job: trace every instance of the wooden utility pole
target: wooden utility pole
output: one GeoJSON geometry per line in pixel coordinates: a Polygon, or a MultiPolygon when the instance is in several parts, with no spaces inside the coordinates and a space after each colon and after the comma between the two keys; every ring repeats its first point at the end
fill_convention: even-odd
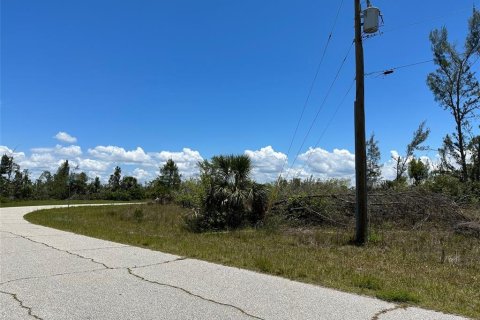
{"type": "Polygon", "coordinates": [[[365,123],[364,96],[364,61],[361,24],[361,7],[360,0],[354,0],[355,16],[355,41],[356,63],[356,98],[354,106],[355,138],[355,161],[356,183],[356,224],[355,241],[357,245],[364,245],[368,239],[368,214],[367,209],[366,156],[365,123]]]}

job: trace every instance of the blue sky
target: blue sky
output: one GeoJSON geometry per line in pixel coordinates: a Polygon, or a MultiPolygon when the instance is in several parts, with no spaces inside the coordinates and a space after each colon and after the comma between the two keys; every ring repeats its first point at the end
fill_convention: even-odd
{"type": "MultiPolygon", "coordinates": [[[[272,178],[284,161],[311,82],[341,1],[229,1],[225,0],[203,1],[184,0],[172,1],[68,1],[4,0],[1,4],[1,144],[4,150],[15,150],[23,167],[38,171],[56,166],[59,160],[69,157],[92,175],[105,175],[116,164],[125,166],[128,173],[144,169],[146,180],[168,155],[185,162],[185,175],[193,172],[194,162],[217,154],[250,152],[260,179],[272,178]],[[53,138],[62,131],[77,139],[69,141],[53,138]],[[87,165],[88,161],[98,161],[98,167],[87,165]]],[[[299,148],[353,39],[353,1],[345,0],[330,45],[288,159],[291,164],[300,150],[299,164],[322,177],[350,176],[353,152],[353,89],[320,140],[318,152],[306,157],[309,148],[315,145],[354,78],[353,49],[350,54],[303,148],[299,148]]],[[[418,124],[425,119],[432,132],[428,144],[433,147],[440,146],[442,137],[453,130],[453,118],[436,104],[425,82],[427,74],[435,69],[433,62],[399,70],[387,77],[367,77],[366,82],[367,133],[374,131],[380,143],[383,161],[388,162],[392,150],[404,150],[418,124]]],[[[376,0],[372,3],[381,9],[385,20],[383,34],[365,41],[365,72],[375,71],[432,59],[428,34],[433,29],[446,25],[452,39],[462,45],[473,3],[478,1],[467,0],[447,1],[396,1],[376,0]]],[[[435,152],[424,154],[434,159],[435,152]]]]}

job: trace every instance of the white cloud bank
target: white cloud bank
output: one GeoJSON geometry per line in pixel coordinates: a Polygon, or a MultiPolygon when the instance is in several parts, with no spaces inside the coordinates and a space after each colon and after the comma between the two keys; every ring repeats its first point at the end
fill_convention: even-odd
{"type": "Polygon", "coordinates": [[[88,149],[88,152],[92,157],[107,161],[113,162],[124,163],[145,163],[151,160],[150,156],[145,153],[143,149],[138,146],[136,150],[126,151],[124,148],[116,146],[98,146],[92,149],[88,149]]]}
{"type": "Polygon", "coordinates": [[[163,166],[171,158],[176,164],[179,170],[183,177],[193,177],[198,175],[198,163],[204,160],[198,151],[193,150],[189,148],[183,148],[181,152],[162,151],[158,153],[151,153],[150,156],[160,162],[157,162],[157,167],[163,166]]]}
{"type": "Polygon", "coordinates": [[[60,141],[68,143],[75,143],[77,142],[77,138],[72,136],[65,132],[60,131],[53,137],[60,141]]]}
{"type": "Polygon", "coordinates": [[[283,153],[275,151],[272,146],[268,146],[255,151],[249,150],[245,150],[245,154],[250,157],[253,167],[252,174],[255,179],[260,182],[274,181],[282,170],[283,169],[287,168],[287,155],[283,153]]]}
{"type": "MultiPolygon", "coordinates": [[[[118,164],[121,168],[123,175],[132,175],[142,182],[150,181],[159,174],[159,168],[165,164],[168,159],[172,159],[176,163],[183,178],[197,177],[199,173],[198,163],[204,160],[200,152],[189,148],[184,148],[180,151],[145,152],[140,146],[130,151],[118,146],[98,146],[88,149],[87,155],[83,153],[81,147],[76,145],[63,146],[58,145],[48,148],[33,148],[28,156],[23,152],[16,151],[4,146],[0,146],[0,155],[4,154],[13,155],[16,162],[24,169],[29,169],[33,178],[38,177],[44,169],[55,173],[60,163],[68,159],[72,168],[78,167],[77,172],[84,171],[92,178],[98,176],[105,182],[118,164]]],[[[250,157],[252,161],[252,178],[259,182],[266,182],[275,181],[282,171],[282,177],[303,179],[311,177],[323,179],[329,179],[333,178],[353,180],[355,173],[355,155],[346,149],[335,149],[331,151],[320,148],[311,148],[298,156],[294,167],[289,167],[287,155],[275,150],[271,145],[256,150],[245,150],[244,154],[250,157]]],[[[384,165],[382,171],[384,179],[391,179],[395,178],[394,163],[390,158],[384,165]]],[[[423,156],[421,161],[428,161],[431,165],[436,162],[423,156]]],[[[392,151],[392,155],[396,155],[396,151],[392,151]]]]}
{"type": "Polygon", "coordinates": [[[313,176],[325,179],[331,178],[352,179],[355,173],[355,155],[344,149],[334,149],[332,153],[321,148],[317,148],[313,149],[311,148],[305,153],[300,155],[299,159],[306,164],[307,170],[308,172],[312,172],[313,176]]]}
{"type": "Polygon", "coordinates": [[[54,154],[62,156],[71,157],[79,156],[82,155],[82,151],[80,146],[74,145],[67,146],[65,147],[57,144],[55,147],[51,148],[35,148],[31,149],[32,153],[39,154],[54,154]]]}

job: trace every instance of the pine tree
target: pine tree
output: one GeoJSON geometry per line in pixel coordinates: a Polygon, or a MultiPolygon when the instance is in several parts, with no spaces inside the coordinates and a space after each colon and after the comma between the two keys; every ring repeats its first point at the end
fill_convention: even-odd
{"type": "Polygon", "coordinates": [[[373,132],[370,137],[366,142],[367,154],[367,185],[370,190],[376,186],[380,180],[382,172],[381,171],[383,165],[380,164],[380,160],[381,156],[380,150],[378,146],[378,141],[374,139],[376,138],[373,132]]]}

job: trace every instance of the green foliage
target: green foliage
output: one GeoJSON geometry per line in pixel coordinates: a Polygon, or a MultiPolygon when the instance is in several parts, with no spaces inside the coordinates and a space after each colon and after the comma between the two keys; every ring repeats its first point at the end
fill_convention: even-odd
{"type": "Polygon", "coordinates": [[[349,191],[349,181],[340,179],[333,179],[325,180],[315,179],[311,176],[310,178],[303,180],[296,178],[294,178],[289,181],[283,180],[278,183],[278,188],[279,198],[282,199],[286,197],[295,196],[326,194],[343,193],[349,191]]]}
{"type": "Polygon", "coordinates": [[[70,196],[75,195],[79,196],[83,196],[87,194],[88,188],[88,177],[85,172],[80,172],[82,173],[72,173],[70,176],[70,196]]]}
{"type": "Polygon", "coordinates": [[[413,158],[409,163],[408,168],[408,174],[410,178],[414,180],[414,185],[418,185],[428,178],[429,172],[429,168],[428,164],[423,163],[420,159],[413,158]]]}
{"type": "Polygon", "coordinates": [[[58,167],[57,171],[53,177],[52,186],[52,197],[56,199],[67,199],[70,195],[69,182],[70,168],[68,160],[66,160],[58,167]]]}
{"type": "Polygon", "coordinates": [[[19,200],[44,200],[49,199],[68,200],[84,200],[88,199],[95,200],[118,200],[122,201],[137,200],[145,199],[145,188],[139,184],[136,178],[129,176],[121,177],[121,168],[117,166],[110,177],[108,187],[103,186],[98,176],[91,181],[85,172],[75,172],[75,170],[71,170],[68,160],[61,163],[53,176],[49,171],[43,171],[33,184],[30,178],[30,172],[27,170],[21,170],[20,166],[15,163],[13,157],[3,155],[1,159],[0,168],[0,197],[3,202],[7,202],[19,200]]]}
{"type": "Polygon", "coordinates": [[[448,33],[445,27],[434,30],[429,34],[435,63],[438,66],[436,70],[428,75],[427,83],[436,100],[443,109],[450,112],[455,122],[455,129],[453,133],[445,137],[443,147],[439,150],[442,156],[444,170],[452,172],[459,171],[454,167],[459,166],[460,180],[465,181],[469,180],[468,169],[468,149],[471,127],[470,122],[475,116],[480,106],[480,84],[476,77],[473,66],[480,53],[480,13],[474,9],[468,25],[468,33],[462,50],[457,50],[455,44],[448,41],[448,33]]]}
{"type": "Polygon", "coordinates": [[[144,216],[144,213],[142,209],[138,208],[136,209],[135,210],[133,216],[135,220],[139,223],[143,220],[144,216]]]}
{"type": "Polygon", "coordinates": [[[419,297],[413,293],[401,290],[381,290],[383,291],[378,292],[376,296],[380,299],[391,302],[406,303],[419,303],[420,301],[419,297]]]}
{"type": "Polygon", "coordinates": [[[425,182],[424,187],[431,191],[449,196],[454,200],[459,203],[466,204],[472,204],[476,205],[480,204],[480,182],[475,181],[471,181],[463,182],[460,177],[448,174],[437,174],[430,179],[425,182]]]}
{"type": "Polygon", "coordinates": [[[143,189],[138,183],[136,178],[131,176],[125,176],[121,181],[120,185],[120,189],[124,192],[128,194],[129,194],[130,199],[143,199],[144,197],[144,193],[143,189]]]}
{"type": "Polygon", "coordinates": [[[415,151],[419,151],[428,149],[428,147],[422,145],[427,139],[430,133],[430,129],[425,127],[426,122],[423,121],[414,133],[411,142],[407,146],[404,156],[397,155],[392,157],[395,162],[396,176],[395,180],[399,181],[403,178],[406,171],[408,167],[408,161],[414,157],[415,151]]]}
{"type": "Polygon", "coordinates": [[[373,276],[367,275],[359,275],[353,279],[353,284],[358,287],[363,289],[372,290],[380,290],[382,286],[382,285],[381,281],[377,278],[373,276]]]}
{"type": "Polygon", "coordinates": [[[480,135],[473,138],[472,139],[469,144],[468,149],[472,156],[471,157],[471,161],[467,166],[468,171],[470,180],[480,182],[480,135]]]}
{"type": "Polygon", "coordinates": [[[99,177],[95,177],[95,179],[90,183],[88,187],[89,189],[89,193],[92,194],[97,194],[101,191],[102,187],[99,177]]]}
{"type": "Polygon", "coordinates": [[[108,186],[111,191],[114,192],[118,191],[120,189],[121,177],[121,168],[118,166],[116,166],[112,175],[111,174],[108,182],[108,186]]]}
{"type": "Polygon", "coordinates": [[[160,168],[160,174],[155,180],[151,182],[149,196],[156,199],[156,201],[164,204],[172,202],[175,198],[181,185],[181,176],[179,173],[178,167],[172,159],[168,159],[164,166],[160,168]]]}
{"type": "Polygon", "coordinates": [[[33,191],[32,184],[30,179],[28,170],[24,170],[22,173],[20,170],[16,170],[14,176],[13,180],[11,184],[11,195],[16,199],[27,199],[31,197],[33,191]]]}
{"type": "Polygon", "coordinates": [[[13,190],[11,189],[15,186],[12,185],[16,175],[17,175],[17,172],[20,172],[20,168],[14,161],[13,156],[9,156],[5,154],[1,157],[0,168],[0,196],[6,198],[15,197],[15,194],[12,194],[13,190]]]}
{"type": "Polygon", "coordinates": [[[384,181],[381,186],[381,189],[386,190],[394,190],[399,191],[408,189],[409,186],[408,185],[407,179],[405,176],[401,176],[400,178],[390,181],[384,181]]]}
{"type": "Polygon", "coordinates": [[[178,190],[174,194],[174,202],[179,205],[185,208],[200,208],[202,204],[202,200],[205,192],[201,180],[189,179],[191,180],[183,181],[181,182],[178,190]]]}
{"type": "Polygon", "coordinates": [[[373,132],[370,137],[366,142],[367,160],[367,184],[369,189],[373,189],[379,182],[382,174],[381,170],[383,165],[380,164],[381,155],[380,150],[378,146],[378,142],[375,138],[373,132]]]}
{"type": "Polygon", "coordinates": [[[309,225],[342,224],[348,219],[347,213],[349,205],[345,206],[339,206],[336,197],[342,198],[342,195],[351,192],[347,181],[334,179],[323,181],[311,178],[306,180],[294,179],[287,181],[280,181],[278,188],[279,200],[274,205],[272,209],[272,214],[280,215],[283,218],[290,224],[297,226],[309,225]]]}
{"type": "Polygon", "coordinates": [[[179,188],[181,181],[181,177],[179,173],[178,167],[172,159],[169,159],[165,164],[160,170],[160,176],[159,178],[161,182],[167,189],[172,190],[176,190],[179,188]]]}
{"type": "Polygon", "coordinates": [[[267,194],[264,186],[253,182],[250,178],[251,166],[251,161],[249,157],[245,155],[232,155],[222,156],[214,156],[210,161],[206,160],[199,164],[201,172],[201,182],[203,187],[204,193],[201,205],[197,214],[187,219],[187,226],[194,231],[213,230],[234,229],[246,224],[254,224],[263,219],[266,211],[267,203],[267,194]]]}

